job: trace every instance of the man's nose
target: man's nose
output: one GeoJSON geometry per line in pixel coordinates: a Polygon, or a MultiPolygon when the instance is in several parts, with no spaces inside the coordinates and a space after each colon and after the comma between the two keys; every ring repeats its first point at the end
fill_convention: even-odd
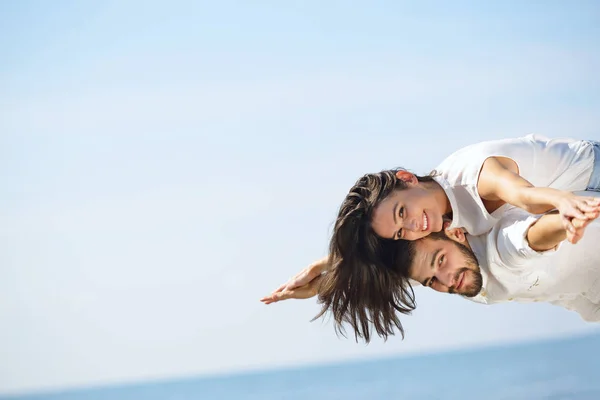
{"type": "Polygon", "coordinates": [[[443,270],[438,270],[436,273],[436,277],[440,283],[441,283],[448,288],[451,288],[456,283],[454,274],[451,273],[451,271],[442,269],[443,270]]]}

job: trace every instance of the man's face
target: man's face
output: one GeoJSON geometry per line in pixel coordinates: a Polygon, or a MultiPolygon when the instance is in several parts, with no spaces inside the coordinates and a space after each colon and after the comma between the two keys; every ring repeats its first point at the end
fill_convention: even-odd
{"type": "Polygon", "coordinates": [[[426,237],[415,242],[415,256],[410,271],[410,277],[424,285],[428,286],[437,291],[447,293],[454,293],[469,297],[476,296],[482,289],[482,277],[478,263],[474,254],[468,247],[449,238],[437,239],[426,237]]]}

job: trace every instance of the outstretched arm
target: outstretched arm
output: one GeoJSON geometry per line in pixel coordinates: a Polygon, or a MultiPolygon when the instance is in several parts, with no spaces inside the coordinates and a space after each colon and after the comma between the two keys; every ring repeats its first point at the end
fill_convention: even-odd
{"type": "Polygon", "coordinates": [[[316,286],[322,273],[329,270],[330,266],[328,261],[328,257],[324,257],[308,266],[275,290],[271,294],[260,299],[263,303],[267,304],[291,298],[308,298],[316,295],[316,286]],[[306,296],[304,297],[295,297],[297,296],[306,296]],[[315,283],[311,286],[308,286],[313,283],[315,283]]]}
{"type": "MultiPolygon", "coordinates": [[[[560,220],[563,228],[573,233],[576,229],[571,222],[574,218],[582,220],[587,220],[586,213],[594,213],[600,211],[600,198],[577,196],[570,192],[549,188],[534,187],[531,183],[519,175],[518,167],[513,160],[501,157],[490,157],[483,163],[478,182],[478,191],[482,200],[506,202],[534,214],[540,214],[556,208],[560,215],[560,220]]],[[[571,241],[571,237],[567,238],[571,241]]]]}
{"type": "Polygon", "coordinates": [[[529,227],[526,237],[530,247],[534,250],[541,252],[555,248],[561,242],[568,238],[570,242],[577,243],[583,236],[586,226],[600,215],[598,212],[585,214],[586,219],[580,219],[576,218],[571,221],[576,231],[572,232],[568,231],[563,227],[562,218],[556,211],[543,216],[529,227]]]}
{"type": "Polygon", "coordinates": [[[319,292],[319,286],[322,279],[324,275],[319,275],[308,283],[302,286],[289,289],[285,288],[281,291],[275,292],[260,300],[266,304],[270,304],[278,301],[290,299],[307,299],[316,296],[319,292]]]}

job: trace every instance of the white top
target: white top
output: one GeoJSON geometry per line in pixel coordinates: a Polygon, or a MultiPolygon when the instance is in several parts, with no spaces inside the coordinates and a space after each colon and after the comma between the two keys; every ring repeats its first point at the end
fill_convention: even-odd
{"type": "MultiPolygon", "coordinates": [[[[479,303],[490,304],[510,301],[527,302],[547,302],[576,311],[587,321],[600,321],[600,252],[598,248],[600,241],[600,220],[595,220],[587,226],[583,238],[575,245],[565,241],[560,244],[557,249],[544,252],[537,252],[530,248],[525,238],[527,228],[541,216],[534,216],[516,207],[511,207],[505,212],[503,217],[488,235],[468,236],[468,240],[479,262],[483,278],[482,291],[476,296],[468,299],[479,303]]],[[[600,197],[600,193],[585,192],[585,195],[600,197]]]]}
{"type": "Polygon", "coordinates": [[[474,236],[488,232],[496,223],[509,205],[504,205],[490,215],[485,208],[477,190],[478,177],[484,161],[490,157],[506,157],[516,162],[521,176],[537,187],[548,187],[570,191],[581,191],[586,189],[593,170],[594,154],[591,142],[566,138],[550,139],[540,135],[529,135],[521,138],[481,142],[458,150],[443,161],[435,170],[439,175],[434,178],[444,189],[449,199],[453,213],[451,228],[461,227],[474,236]]]}

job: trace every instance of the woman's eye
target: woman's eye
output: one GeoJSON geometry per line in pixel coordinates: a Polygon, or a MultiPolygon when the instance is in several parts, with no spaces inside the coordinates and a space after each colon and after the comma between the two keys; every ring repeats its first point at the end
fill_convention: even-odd
{"type": "Polygon", "coordinates": [[[444,259],[445,256],[443,254],[439,259],[438,264],[441,265],[443,263],[444,259]]]}
{"type": "Polygon", "coordinates": [[[404,212],[404,207],[401,207],[400,210],[399,215],[402,219],[403,218],[404,212]]]}
{"type": "Polygon", "coordinates": [[[433,283],[434,284],[437,279],[434,277],[432,277],[429,282],[429,287],[432,287],[433,283]]]}

